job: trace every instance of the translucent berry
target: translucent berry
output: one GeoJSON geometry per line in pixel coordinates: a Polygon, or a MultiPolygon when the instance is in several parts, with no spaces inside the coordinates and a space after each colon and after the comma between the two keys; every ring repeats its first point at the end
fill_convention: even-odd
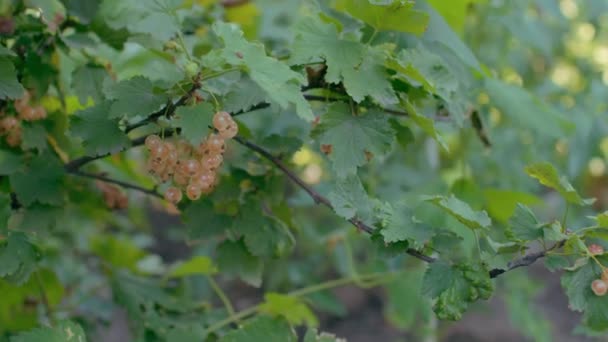
{"type": "Polygon", "coordinates": [[[145,146],[151,151],[162,143],[162,142],[161,138],[157,135],[150,135],[146,137],[145,142],[145,146]]]}
{"type": "Polygon", "coordinates": [[[189,199],[193,201],[197,200],[200,198],[202,194],[202,190],[200,186],[196,183],[191,183],[187,186],[186,190],[186,194],[189,199]]]}
{"type": "Polygon", "coordinates": [[[218,131],[222,131],[226,129],[230,124],[234,122],[231,115],[228,112],[222,111],[215,113],[213,119],[213,125],[218,131]]]}
{"type": "Polygon", "coordinates": [[[210,154],[211,154],[211,150],[207,142],[205,141],[198,145],[197,151],[200,156],[204,156],[210,154]]]}
{"type": "Polygon", "coordinates": [[[173,176],[173,180],[175,184],[182,187],[187,185],[189,181],[189,177],[184,174],[179,172],[176,172],[173,176]]]}
{"type": "Polygon", "coordinates": [[[602,246],[597,244],[592,244],[588,246],[588,248],[589,252],[593,255],[600,255],[604,253],[604,250],[602,246]]]}
{"type": "Polygon", "coordinates": [[[608,285],[605,281],[600,279],[595,279],[591,284],[591,288],[595,295],[600,296],[604,296],[608,290],[608,285]]]}
{"type": "Polygon", "coordinates": [[[231,139],[235,137],[238,133],[238,125],[237,127],[236,123],[233,123],[224,130],[220,130],[219,133],[220,136],[225,139],[231,139]]]}
{"type": "Polygon", "coordinates": [[[200,164],[197,160],[193,159],[188,159],[181,164],[182,170],[182,172],[186,174],[191,177],[198,173],[199,172],[201,168],[200,164]]]}
{"type": "Polygon", "coordinates": [[[177,143],[177,151],[179,155],[184,156],[189,156],[192,152],[192,145],[190,144],[185,140],[179,140],[177,143]]]}
{"type": "Polygon", "coordinates": [[[27,106],[23,108],[19,111],[18,109],[19,117],[20,119],[27,121],[31,121],[35,120],[35,113],[34,108],[27,106]]]}
{"type": "Polygon", "coordinates": [[[164,196],[167,201],[175,204],[180,202],[182,198],[182,194],[181,190],[176,187],[169,187],[166,191],[164,195],[164,196]]]}
{"type": "Polygon", "coordinates": [[[150,150],[151,154],[153,158],[154,159],[160,161],[166,160],[169,154],[169,149],[165,146],[166,145],[162,142],[150,150]]]}
{"type": "Polygon", "coordinates": [[[201,161],[203,169],[208,170],[215,170],[220,167],[223,161],[223,158],[221,154],[211,154],[213,155],[208,155],[203,157],[202,161],[201,161]]]}
{"type": "Polygon", "coordinates": [[[30,107],[27,104],[20,100],[17,100],[14,102],[15,110],[20,114],[26,109],[30,107]]]}
{"type": "Polygon", "coordinates": [[[3,131],[7,132],[12,130],[18,126],[19,122],[16,117],[11,116],[9,116],[4,118],[0,121],[0,125],[3,131]]]}
{"type": "Polygon", "coordinates": [[[222,153],[223,153],[225,149],[225,145],[224,138],[217,134],[211,134],[207,140],[207,144],[211,152],[222,153]]]}
{"type": "Polygon", "coordinates": [[[10,131],[7,136],[6,139],[7,144],[12,147],[16,147],[20,145],[21,143],[21,130],[19,126],[17,126],[17,127],[10,131]]]}
{"type": "Polygon", "coordinates": [[[40,120],[46,118],[47,114],[46,110],[42,106],[38,106],[33,108],[33,120],[40,120]]]}
{"type": "Polygon", "coordinates": [[[197,182],[201,187],[202,188],[207,188],[211,187],[214,183],[216,178],[214,171],[204,170],[202,172],[197,175],[193,179],[193,181],[197,182]]]}
{"type": "Polygon", "coordinates": [[[174,169],[179,160],[179,156],[177,151],[169,151],[166,162],[171,169],[174,169]]]}

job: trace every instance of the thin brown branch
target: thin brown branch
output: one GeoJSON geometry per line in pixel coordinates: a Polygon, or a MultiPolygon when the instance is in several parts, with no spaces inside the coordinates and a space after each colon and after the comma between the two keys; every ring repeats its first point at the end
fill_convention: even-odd
{"type": "MultiPolygon", "coordinates": [[[[271,162],[285,174],[288,178],[303,190],[314,200],[316,204],[321,204],[333,210],[333,206],[330,201],[307,184],[291,170],[278,158],[264,148],[245,139],[237,136],[233,139],[242,145],[258,153],[271,162]]],[[[353,217],[347,221],[349,222],[361,231],[371,234],[376,230],[358,219],[353,217]]],[[[435,259],[420,252],[414,249],[408,248],[405,252],[410,255],[426,262],[434,262],[435,259]]]]}
{"type": "Polygon", "coordinates": [[[562,240],[550,248],[539,252],[533,253],[528,254],[518,259],[509,262],[506,269],[494,269],[490,270],[490,278],[495,278],[500,275],[514,269],[531,265],[540,259],[546,256],[548,252],[563,247],[566,241],[562,240]]]}
{"type": "Polygon", "coordinates": [[[158,198],[163,198],[163,196],[154,189],[150,189],[126,182],[110,178],[103,175],[84,172],[79,170],[76,170],[69,173],[76,176],[77,176],[99,180],[108,183],[115,184],[122,187],[126,189],[130,189],[138,191],[148,195],[154,196],[158,198]]]}
{"type": "MultiPolygon", "coordinates": [[[[276,157],[270,152],[262,147],[243,138],[238,136],[233,139],[240,144],[256,152],[272,163],[286,175],[289,179],[303,190],[314,200],[316,204],[321,204],[333,210],[331,202],[307,184],[283,163],[280,159],[276,157]]],[[[545,257],[548,251],[560,248],[564,245],[565,241],[561,241],[548,250],[529,254],[514,260],[509,263],[507,269],[493,269],[489,271],[490,278],[495,278],[499,275],[517,268],[531,265],[539,259],[545,257]]],[[[415,249],[407,248],[406,253],[416,258],[429,263],[434,263],[436,259],[421,252],[415,249]]],[[[355,217],[347,220],[361,231],[371,234],[376,230],[355,217]]]]}
{"type": "MultiPolygon", "coordinates": [[[[86,164],[99,159],[102,159],[113,154],[111,153],[107,153],[94,156],[86,156],[74,159],[66,163],[64,167],[67,173],[72,173],[79,169],[86,164]]],[[[135,147],[143,145],[147,136],[147,135],[131,140],[129,147],[135,147]]],[[[176,132],[172,129],[165,129],[162,133],[164,137],[169,137],[171,136],[176,132]]]]}
{"type": "Polygon", "coordinates": [[[160,117],[164,116],[168,117],[172,116],[177,108],[186,104],[188,100],[192,98],[196,91],[201,88],[200,74],[195,77],[195,78],[191,87],[188,92],[179,98],[175,103],[169,102],[162,108],[155,112],[149,115],[144,119],[140,121],[127,126],[124,132],[128,133],[135,129],[157,121],[160,117]]]}

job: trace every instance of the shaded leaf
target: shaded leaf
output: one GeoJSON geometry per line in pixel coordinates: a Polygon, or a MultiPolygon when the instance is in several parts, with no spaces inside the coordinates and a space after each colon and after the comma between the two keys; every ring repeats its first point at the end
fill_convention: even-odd
{"type": "Polygon", "coordinates": [[[433,203],[444,210],[466,226],[472,229],[489,229],[492,223],[491,220],[485,211],[474,211],[467,203],[460,200],[453,195],[449,197],[441,196],[432,196],[425,198],[425,200],[433,203]]]}
{"type": "Polygon", "coordinates": [[[126,134],[118,127],[118,120],[107,118],[112,104],[106,101],[89,108],[80,111],[71,117],[71,126],[70,131],[72,135],[81,139],[84,147],[87,154],[94,156],[117,152],[129,146],[130,142],[126,134]]]}
{"type": "Polygon", "coordinates": [[[528,175],[538,180],[540,183],[557,191],[570,203],[581,205],[587,205],[593,203],[595,199],[583,199],[565,177],[565,176],[560,177],[554,166],[547,162],[538,162],[527,166],[525,170],[528,175]]]}
{"type": "Polygon", "coordinates": [[[329,156],[334,169],[339,177],[344,177],[355,173],[358,167],[364,165],[367,161],[366,151],[370,153],[375,157],[380,157],[388,152],[394,139],[394,133],[385,115],[376,110],[371,110],[364,114],[354,115],[346,104],[336,103],[328,107],[327,111],[321,118],[320,122],[312,133],[313,137],[319,137],[320,143],[332,146],[333,151],[329,156]]]}

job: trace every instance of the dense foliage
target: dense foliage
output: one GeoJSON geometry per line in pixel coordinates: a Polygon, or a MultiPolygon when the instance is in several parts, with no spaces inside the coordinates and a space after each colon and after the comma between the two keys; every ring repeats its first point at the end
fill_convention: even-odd
{"type": "Polygon", "coordinates": [[[604,1],[360,0],[224,0],[0,0],[0,341],[85,341],[107,326],[117,308],[125,309],[134,341],[339,341],[338,337],[318,331],[318,313],[344,315],[344,306],[329,290],[341,286],[384,287],[386,320],[418,338],[436,334],[437,320],[458,320],[471,308],[503,290],[514,325],[533,340],[551,340],[551,327],[532,304],[538,285],[521,270],[535,263],[559,272],[570,309],[583,312],[577,332],[594,336],[608,330],[608,210],[608,181],[605,162],[608,157],[608,46],[601,44],[608,34],[608,6],[604,1]],[[235,308],[230,289],[244,284],[259,291],[259,304],[235,308]]]}

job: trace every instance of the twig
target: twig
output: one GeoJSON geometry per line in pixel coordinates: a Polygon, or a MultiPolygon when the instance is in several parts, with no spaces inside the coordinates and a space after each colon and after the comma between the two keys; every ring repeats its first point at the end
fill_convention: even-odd
{"type": "MultiPolygon", "coordinates": [[[[98,155],[94,156],[86,156],[82,157],[72,160],[65,164],[64,168],[68,173],[72,173],[76,171],[86,164],[99,159],[102,159],[113,154],[108,152],[108,153],[98,155]]],[[[147,135],[134,139],[130,141],[130,147],[134,147],[144,145],[147,135]]],[[[165,129],[162,134],[166,137],[172,136],[176,132],[172,129],[165,129]]]]}
{"type": "MultiPolygon", "coordinates": [[[[333,210],[331,202],[325,197],[320,194],[307,184],[291,170],[278,158],[264,148],[245,139],[237,136],[233,139],[242,145],[256,152],[274,164],[278,168],[293,182],[303,190],[314,200],[316,204],[321,204],[333,210]]],[[[561,241],[548,250],[530,254],[518,259],[511,261],[506,269],[493,269],[489,271],[490,278],[495,278],[499,275],[517,268],[531,265],[537,260],[546,256],[547,252],[556,249],[560,248],[564,245],[565,241],[561,241]]],[[[406,253],[418,259],[432,264],[436,259],[421,252],[415,249],[407,248],[406,253]]],[[[348,220],[348,221],[361,231],[371,234],[376,230],[355,217],[348,220]]]]}
{"type": "MultiPolygon", "coordinates": [[[[238,136],[233,139],[242,145],[258,153],[271,162],[284,173],[288,178],[302,189],[314,200],[316,204],[321,204],[333,210],[333,206],[329,200],[320,194],[300,178],[280,160],[262,147],[251,142],[241,137],[238,136]]],[[[349,222],[361,231],[371,234],[376,230],[355,217],[354,217],[347,220],[349,222]]],[[[405,252],[414,257],[429,263],[434,262],[435,259],[420,252],[414,249],[408,248],[405,252]]]]}
{"type": "Polygon", "coordinates": [[[522,257],[509,262],[506,269],[492,269],[489,273],[491,278],[495,278],[500,275],[504,273],[520,267],[523,267],[531,265],[537,261],[537,260],[546,256],[548,252],[563,247],[566,241],[562,240],[549,249],[534,253],[529,254],[522,257]]]}
{"type": "Polygon", "coordinates": [[[180,97],[180,99],[174,103],[168,102],[164,107],[153,113],[149,115],[144,119],[140,121],[130,125],[126,126],[125,132],[128,133],[135,129],[157,121],[160,117],[165,116],[169,117],[174,114],[175,110],[179,107],[185,105],[186,103],[194,94],[201,86],[200,78],[200,74],[195,77],[194,82],[192,86],[187,93],[180,97]]]}
{"type": "Polygon", "coordinates": [[[68,173],[82,177],[100,180],[104,182],[118,185],[124,188],[135,190],[159,198],[163,198],[163,196],[154,189],[150,189],[142,187],[137,185],[122,181],[113,179],[102,175],[84,172],[79,170],[75,170],[68,173]]]}

